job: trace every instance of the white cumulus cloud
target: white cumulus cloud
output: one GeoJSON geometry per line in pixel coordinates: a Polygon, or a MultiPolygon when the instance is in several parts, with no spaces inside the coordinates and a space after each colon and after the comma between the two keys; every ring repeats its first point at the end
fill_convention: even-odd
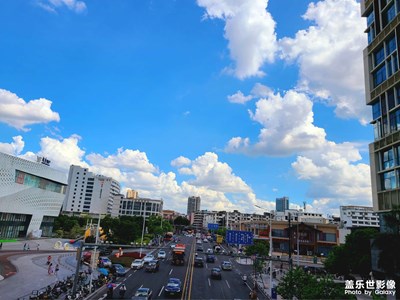
{"type": "Polygon", "coordinates": [[[313,102],[304,94],[291,90],[282,96],[279,94],[272,94],[267,98],[257,100],[255,112],[250,111],[250,115],[251,119],[261,124],[262,128],[259,135],[258,141],[252,145],[249,138],[235,137],[230,140],[225,151],[232,152],[246,153],[252,155],[273,155],[277,156],[290,155],[300,151],[310,150],[320,146],[325,140],[326,133],[323,129],[318,127],[313,124],[314,119],[312,110],[313,102]]]}
{"type": "Polygon", "coordinates": [[[235,66],[232,70],[228,70],[241,79],[253,76],[261,76],[265,74],[260,70],[264,63],[269,62],[273,62],[277,48],[277,44],[275,30],[275,22],[270,14],[266,9],[268,5],[268,0],[238,0],[234,1],[228,0],[197,0],[197,5],[206,9],[205,18],[217,18],[225,21],[224,35],[227,40],[231,58],[235,61],[235,66]]]}
{"type": "Polygon", "coordinates": [[[30,131],[26,126],[43,123],[48,123],[52,121],[60,121],[59,114],[51,110],[52,101],[43,98],[32,100],[26,102],[21,98],[19,98],[16,94],[4,89],[0,89],[0,122],[4,123],[10,126],[23,131],[30,131]]]}
{"type": "Polygon", "coordinates": [[[4,152],[4,153],[12,155],[17,156],[21,153],[25,145],[25,143],[23,140],[22,136],[15,136],[11,139],[13,139],[13,142],[9,143],[1,143],[0,141],[0,152],[4,152]]]}
{"type": "Polygon", "coordinates": [[[364,31],[366,26],[365,21],[360,15],[360,4],[355,0],[326,0],[310,4],[303,18],[314,23],[308,28],[297,32],[294,38],[284,38],[279,41],[283,58],[288,61],[294,61],[298,63],[300,70],[299,88],[325,100],[330,105],[335,106],[335,113],[342,118],[356,118],[363,124],[367,123],[370,117],[369,109],[365,104],[364,79],[362,51],[367,45],[366,35],[364,31]]]}
{"type": "Polygon", "coordinates": [[[227,97],[229,102],[233,103],[244,104],[254,98],[253,97],[252,95],[245,96],[240,90],[234,94],[227,97]]]}

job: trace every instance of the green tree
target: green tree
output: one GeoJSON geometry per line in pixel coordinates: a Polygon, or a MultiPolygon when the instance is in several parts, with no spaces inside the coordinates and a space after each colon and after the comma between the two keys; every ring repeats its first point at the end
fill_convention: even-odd
{"type": "Polygon", "coordinates": [[[301,268],[295,268],[287,273],[281,280],[277,288],[277,292],[285,299],[292,299],[295,297],[298,299],[356,299],[356,297],[351,295],[345,295],[344,287],[343,285],[337,286],[331,277],[327,276],[318,278],[317,277],[307,273],[301,268]]]}
{"type": "Polygon", "coordinates": [[[368,228],[364,228],[356,230],[347,236],[345,245],[347,254],[349,258],[349,266],[351,272],[359,274],[363,277],[367,277],[371,270],[371,241],[378,233],[377,229],[368,228]]]}
{"type": "Polygon", "coordinates": [[[349,258],[347,249],[345,245],[341,245],[334,247],[330,253],[328,255],[324,263],[326,269],[329,273],[334,274],[346,275],[350,273],[349,260],[351,259],[349,258]]]}
{"type": "Polygon", "coordinates": [[[269,254],[269,246],[268,242],[260,240],[255,240],[253,245],[246,247],[244,251],[246,256],[257,255],[262,257],[270,255],[269,254]]]}
{"type": "Polygon", "coordinates": [[[173,222],[175,226],[176,225],[179,225],[186,226],[190,225],[190,221],[185,217],[181,216],[179,216],[175,218],[173,222]]]}

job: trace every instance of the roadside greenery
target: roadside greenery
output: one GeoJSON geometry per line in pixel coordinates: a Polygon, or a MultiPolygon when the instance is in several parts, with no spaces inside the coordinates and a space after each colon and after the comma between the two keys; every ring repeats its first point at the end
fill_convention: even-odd
{"type": "Polygon", "coordinates": [[[336,285],[330,276],[318,277],[307,273],[301,268],[295,268],[287,273],[281,280],[277,288],[277,292],[284,299],[293,299],[294,297],[298,299],[356,299],[355,295],[345,295],[344,284],[336,285]]]}
{"type": "Polygon", "coordinates": [[[329,254],[324,264],[327,271],[332,274],[347,275],[351,273],[358,274],[364,278],[368,277],[371,270],[371,240],[375,238],[378,234],[377,229],[367,228],[357,229],[346,237],[346,241],[344,245],[336,246],[329,254]]]}
{"type": "MultiPolygon", "coordinates": [[[[128,244],[140,242],[143,228],[143,224],[144,218],[140,216],[124,216],[113,218],[107,214],[100,222],[101,228],[100,236],[101,234],[103,240],[111,241],[115,244],[128,244]]],[[[55,219],[53,231],[58,237],[75,239],[83,236],[87,226],[98,223],[98,219],[92,219],[86,216],[82,217],[61,215],[55,219]]],[[[144,241],[147,245],[151,239],[158,237],[162,237],[165,232],[173,232],[174,228],[170,221],[164,220],[159,216],[151,216],[146,219],[144,241]]],[[[95,232],[93,232],[86,238],[86,242],[95,242],[95,232]]],[[[177,222],[185,222],[184,220],[180,220],[177,222]]]]}

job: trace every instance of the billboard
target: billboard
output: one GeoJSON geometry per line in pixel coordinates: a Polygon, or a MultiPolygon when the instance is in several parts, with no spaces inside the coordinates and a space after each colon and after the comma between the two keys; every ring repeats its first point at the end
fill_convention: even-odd
{"type": "Polygon", "coordinates": [[[208,223],[208,229],[211,230],[218,230],[219,226],[218,224],[210,223],[208,223]]]}
{"type": "Polygon", "coordinates": [[[229,244],[234,244],[249,245],[253,244],[253,233],[249,231],[243,231],[227,230],[226,235],[226,242],[229,244]]]}

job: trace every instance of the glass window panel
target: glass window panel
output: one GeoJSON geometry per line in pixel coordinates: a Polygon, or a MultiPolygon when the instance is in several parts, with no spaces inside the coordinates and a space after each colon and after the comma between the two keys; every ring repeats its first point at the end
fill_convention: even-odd
{"type": "Polygon", "coordinates": [[[374,85],[375,87],[382,83],[382,82],[386,80],[386,66],[384,65],[376,71],[373,76],[374,80],[374,85]]]}
{"type": "Polygon", "coordinates": [[[367,27],[368,27],[373,23],[374,19],[374,12],[373,10],[368,14],[367,19],[367,27]]]}
{"type": "Polygon", "coordinates": [[[375,66],[379,65],[380,63],[384,61],[385,58],[384,49],[382,46],[381,48],[377,50],[374,54],[375,62],[375,66]]]}
{"type": "MultiPolygon", "coordinates": [[[[374,120],[380,117],[381,115],[380,102],[378,101],[372,105],[372,109],[373,117],[374,120]]],[[[400,92],[400,89],[399,90],[400,92]]]]}
{"type": "Polygon", "coordinates": [[[394,93],[393,89],[392,89],[388,91],[387,96],[388,102],[388,106],[389,110],[393,109],[395,106],[395,100],[394,93]]]}
{"type": "Polygon", "coordinates": [[[392,4],[387,11],[387,20],[389,24],[395,17],[396,15],[395,7],[394,4],[392,4]]]}
{"type": "Polygon", "coordinates": [[[393,37],[386,43],[386,55],[388,56],[393,52],[396,50],[396,39],[397,38],[393,37]]]}

